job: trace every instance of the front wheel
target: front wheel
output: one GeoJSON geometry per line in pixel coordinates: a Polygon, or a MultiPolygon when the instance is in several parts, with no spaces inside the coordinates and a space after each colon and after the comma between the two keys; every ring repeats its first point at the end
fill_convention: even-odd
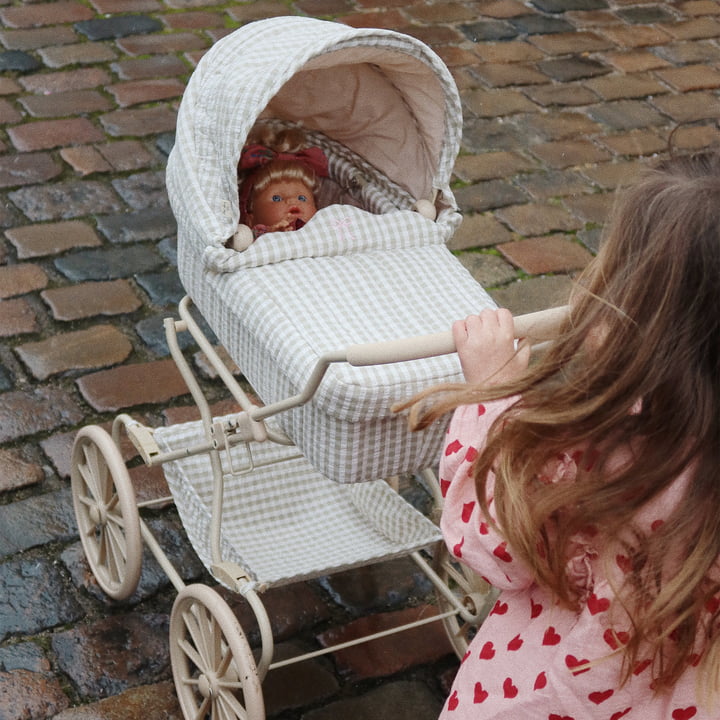
{"type": "Polygon", "coordinates": [[[170,654],[175,687],[185,720],[263,720],[265,714],[261,686],[251,649],[236,617],[225,601],[213,589],[200,584],[188,585],[180,591],[172,609],[170,624],[170,654]]]}
{"type": "Polygon", "coordinates": [[[90,567],[99,585],[107,595],[116,600],[124,600],[133,593],[139,583],[142,561],[142,543],[139,516],[133,487],[121,453],[109,434],[98,425],[88,425],[79,431],[74,442],[71,464],[71,486],[75,513],[82,545],[90,567]]]}

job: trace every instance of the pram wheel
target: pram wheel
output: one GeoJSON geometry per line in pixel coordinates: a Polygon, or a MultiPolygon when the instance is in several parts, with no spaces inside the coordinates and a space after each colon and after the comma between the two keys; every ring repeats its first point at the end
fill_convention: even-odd
{"type": "Polygon", "coordinates": [[[82,428],[77,434],[73,448],[71,467],[71,484],[75,514],[82,546],[91,569],[99,585],[106,594],[116,600],[123,600],[133,593],[139,581],[142,561],[142,544],[138,512],[133,487],[126,467],[119,450],[108,433],[96,424],[82,428]]]}
{"type": "Polygon", "coordinates": [[[238,621],[231,609],[218,593],[203,584],[194,584],[185,587],[180,591],[172,609],[170,624],[170,655],[175,686],[182,711],[187,720],[209,719],[214,720],[262,720],[265,716],[261,686],[252,652],[238,621]]]}
{"type": "Polygon", "coordinates": [[[460,608],[458,612],[443,619],[446,632],[458,658],[462,659],[479,626],[486,616],[497,593],[488,583],[470,569],[452,557],[443,541],[437,544],[434,556],[434,569],[445,585],[455,596],[455,603],[451,602],[440,590],[436,589],[436,598],[441,613],[460,608]]]}

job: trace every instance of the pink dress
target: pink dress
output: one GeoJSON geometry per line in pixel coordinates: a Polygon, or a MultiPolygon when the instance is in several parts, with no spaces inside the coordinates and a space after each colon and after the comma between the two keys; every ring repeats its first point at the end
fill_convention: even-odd
{"type": "MultiPolygon", "coordinates": [[[[639,663],[630,682],[619,688],[620,657],[612,652],[622,640],[622,629],[616,637],[609,629],[609,610],[612,591],[590,537],[577,537],[577,552],[570,562],[570,572],[585,591],[584,604],[578,613],[556,605],[549,592],[535,583],[527,567],[513,556],[513,549],[487,525],[478,507],[470,466],[495,417],[513,401],[506,400],[457,408],[449,427],[446,445],[440,466],[440,481],[445,500],[441,524],[449,551],[501,591],[500,597],[473,640],[461,664],[440,720],[620,720],[719,720],[720,700],[710,709],[702,707],[695,692],[696,670],[691,666],[670,694],[654,697],[650,687],[648,663],[639,663]]],[[[640,526],[662,521],[661,507],[669,508],[680,500],[686,478],[680,477],[656,505],[638,519],[640,526]]],[[[576,465],[570,456],[563,456],[547,473],[550,483],[573,479],[576,465]]],[[[618,553],[612,572],[620,577],[628,560],[618,553]]],[[[487,487],[492,493],[493,477],[487,487]]]]}

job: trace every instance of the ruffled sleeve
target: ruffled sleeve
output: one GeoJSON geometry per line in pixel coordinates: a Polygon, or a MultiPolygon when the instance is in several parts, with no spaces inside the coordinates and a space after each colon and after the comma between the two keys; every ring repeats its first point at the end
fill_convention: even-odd
{"type": "MultiPolygon", "coordinates": [[[[512,550],[507,543],[492,527],[480,510],[472,474],[472,464],[478,453],[485,445],[488,432],[494,421],[504,410],[515,402],[516,397],[478,405],[464,406],[456,410],[449,427],[444,451],[440,465],[440,482],[445,501],[441,522],[441,527],[450,552],[495,587],[516,590],[528,587],[533,583],[533,576],[527,567],[513,556],[512,550]]],[[[492,494],[495,479],[491,474],[487,484],[489,509],[492,519],[496,520],[493,513],[492,494]]]]}

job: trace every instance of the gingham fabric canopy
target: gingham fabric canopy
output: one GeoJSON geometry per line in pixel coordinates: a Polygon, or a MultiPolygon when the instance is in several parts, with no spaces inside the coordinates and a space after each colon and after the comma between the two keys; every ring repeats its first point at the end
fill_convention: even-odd
{"type": "Polygon", "coordinates": [[[248,133],[258,118],[276,118],[317,131],[343,144],[418,199],[431,198],[435,190],[445,195],[459,147],[462,125],[462,114],[456,86],[446,66],[432,50],[414,38],[388,30],[352,28],[342,24],[299,17],[279,17],[252,23],[218,41],[201,59],[188,84],[178,115],[177,141],[168,161],[168,187],[178,224],[196,228],[188,236],[203,240],[206,246],[220,247],[234,233],[239,219],[236,166],[248,133]]]}

